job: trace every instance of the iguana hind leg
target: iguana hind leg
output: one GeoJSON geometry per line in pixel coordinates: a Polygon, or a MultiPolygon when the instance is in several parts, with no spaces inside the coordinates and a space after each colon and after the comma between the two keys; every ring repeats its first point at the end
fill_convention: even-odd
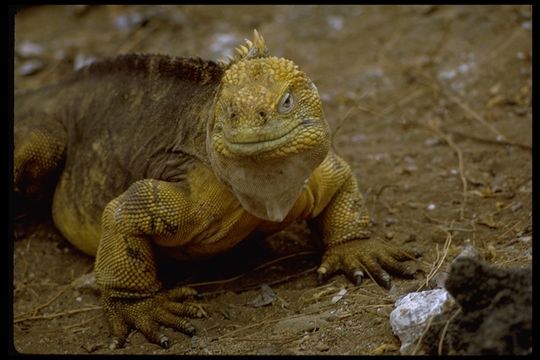
{"type": "Polygon", "coordinates": [[[17,117],[14,128],[14,187],[17,192],[30,199],[41,200],[51,195],[63,165],[66,153],[67,134],[65,129],[60,122],[56,119],[44,113],[32,113],[23,115],[17,117]]]}

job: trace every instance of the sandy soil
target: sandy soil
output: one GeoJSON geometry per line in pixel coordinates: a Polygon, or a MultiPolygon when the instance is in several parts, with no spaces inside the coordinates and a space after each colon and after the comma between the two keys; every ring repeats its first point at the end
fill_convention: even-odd
{"type": "Polygon", "coordinates": [[[96,292],[71,283],[92,269],[93,259],[82,254],[57,233],[47,213],[30,215],[17,221],[13,249],[13,345],[21,353],[220,354],[398,354],[400,344],[389,327],[388,316],[396,299],[407,292],[435,287],[438,272],[442,274],[466,241],[472,243],[489,262],[500,268],[529,266],[532,262],[531,77],[531,10],[529,6],[427,6],[152,6],[30,7],[19,12],[15,19],[15,89],[32,88],[61,79],[90,59],[121,53],[146,52],[217,59],[226,56],[256,28],[264,35],[271,53],[292,59],[315,80],[322,97],[326,116],[334,131],[334,147],[351,165],[367,200],[376,236],[393,245],[415,247],[424,253],[417,263],[423,270],[415,280],[395,279],[389,292],[368,280],[356,288],[341,274],[318,286],[314,271],[320,258],[305,227],[301,223],[269,239],[256,239],[220,259],[188,268],[177,280],[187,284],[213,280],[213,284],[194,286],[204,294],[199,300],[209,311],[208,319],[193,320],[200,331],[192,338],[165,328],[172,344],[168,350],[147,342],[140,333],[132,332],[124,349],[112,351],[108,348],[109,334],[96,292]],[[271,304],[259,307],[250,305],[260,294],[264,283],[277,295],[271,304]],[[337,301],[332,301],[341,288],[348,291],[337,301]]]}

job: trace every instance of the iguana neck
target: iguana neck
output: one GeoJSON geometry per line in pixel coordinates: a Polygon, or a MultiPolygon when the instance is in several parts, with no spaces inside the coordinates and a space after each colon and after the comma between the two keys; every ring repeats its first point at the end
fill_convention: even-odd
{"type": "MultiPolygon", "coordinates": [[[[206,149],[210,165],[216,175],[232,192],[246,211],[259,218],[275,222],[280,222],[287,216],[297,200],[307,180],[326,155],[321,153],[320,149],[316,149],[281,158],[276,158],[271,160],[254,157],[247,157],[238,159],[223,158],[216,152],[212,146],[210,133],[207,129],[206,149]]],[[[209,119],[208,128],[212,127],[213,120],[209,119]]]]}

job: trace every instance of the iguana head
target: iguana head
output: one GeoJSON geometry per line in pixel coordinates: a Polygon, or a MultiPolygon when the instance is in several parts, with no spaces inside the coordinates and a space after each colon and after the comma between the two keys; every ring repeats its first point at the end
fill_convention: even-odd
{"type": "Polygon", "coordinates": [[[209,123],[207,144],[212,164],[218,176],[230,186],[246,210],[259,217],[274,221],[282,221],[297,199],[306,180],[325,157],[329,149],[330,141],[329,128],[323,114],[321,99],[315,86],[308,76],[290,60],[269,56],[263,38],[255,31],[254,42],[246,40],[248,46],[241,46],[237,49],[238,55],[227,64],[213,109],[212,119],[209,123]]]}

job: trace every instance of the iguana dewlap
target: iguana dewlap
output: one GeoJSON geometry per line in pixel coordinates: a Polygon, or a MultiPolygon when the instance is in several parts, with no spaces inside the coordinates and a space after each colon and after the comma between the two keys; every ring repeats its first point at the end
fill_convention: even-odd
{"type": "Polygon", "coordinates": [[[95,270],[115,344],[122,347],[130,328],[137,328],[152,342],[168,347],[168,341],[159,331],[159,325],[169,326],[189,334],[195,330],[186,318],[204,315],[199,307],[181,302],[194,291],[186,288],[165,291],[157,275],[162,255],[181,260],[196,260],[226,251],[255,231],[279,231],[295,220],[308,219],[320,233],[326,248],[318,273],[325,276],[342,269],[359,283],[367,273],[387,287],[391,278],[385,270],[411,276],[411,270],[401,262],[409,257],[369,238],[367,211],[348,164],[330,149],[331,138],[317,89],[310,79],[291,61],[270,56],[262,38],[256,31],[254,41],[237,49],[239,55],[225,63],[157,55],[126,55],[92,64],[65,81],[41,89],[15,94],[14,189],[29,198],[41,198],[54,191],[52,214],[56,226],[66,238],[85,253],[96,256],[95,270]]]}

